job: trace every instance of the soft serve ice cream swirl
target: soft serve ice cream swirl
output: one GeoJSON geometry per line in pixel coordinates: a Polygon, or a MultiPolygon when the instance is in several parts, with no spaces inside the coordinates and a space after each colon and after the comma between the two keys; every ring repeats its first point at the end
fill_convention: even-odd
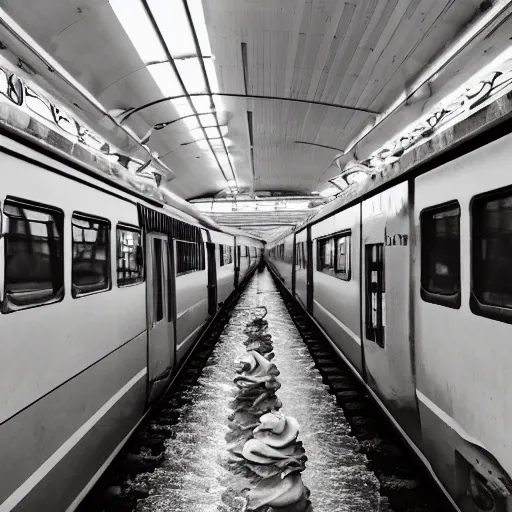
{"type": "Polygon", "coordinates": [[[251,469],[256,473],[264,477],[248,495],[250,509],[256,509],[264,505],[276,508],[288,507],[300,501],[305,501],[305,489],[299,473],[305,469],[304,465],[306,458],[301,443],[296,441],[299,433],[299,426],[296,419],[275,411],[260,416],[260,424],[253,431],[253,438],[246,441],[241,454],[250,464],[251,469]]]}

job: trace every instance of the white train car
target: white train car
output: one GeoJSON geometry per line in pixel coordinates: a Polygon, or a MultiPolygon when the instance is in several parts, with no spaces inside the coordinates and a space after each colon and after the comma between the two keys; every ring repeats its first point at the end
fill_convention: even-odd
{"type": "MultiPolygon", "coordinates": [[[[1,194],[0,282],[2,349],[0,361],[0,448],[2,463],[0,470],[0,511],[74,510],[145,415],[152,403],[164,392],[219,307],[234,290],[237,269],[234,259],[221,261],[222,247],[236,247],[237,237],[203,228],[196,220],[173,209],[86,176],[81,171],[0,134],[1,194]]],[[[262,242],[242,236],[244,245],[261,252],[262,242]]],[[[245,277],[255,265],[245,265],[245,277]]]]}
{"type": "Polygon", "coordinates": [[[295,297],[305,309],[308,309],[308,265],[311,264],[312,252],[312,245],[308,241],[309,237],[308,236],[309,230],[307,228],[299,231],[295,234],[295,258],[294,275],[292,272],[292,278],[295,277],[294,283],[292,283],[292,287],[295,297]]]}
{"type": "Polygon", "coordinates": [[[290,234],[279,240],[271,242],[266,246],[267,260],[272,266],[276,273],[286,286],[290,289],[292,288],[293,272],[293,260],[295,252],[294,245],[294,234],[290,234]]]}
{"type": "Polygon", "coordinates": [[[512,385],[512,351],[508,345],[512,329],[512,179],[507,170],[512,159],[512,134],[499,129],[452,151],[439,163],[424,165],[379,189],[368,185],[361,197],[354,196],[331,213],[320,216],[287,238],[269,243],[266,256],[269,266],[320,328],[433,475],[457,508],[463,512],[508,511],[512,509],[512,447],[509,434],[512,428],[512,415],[508,391],[512,385]],[[283,255],[292,236],[294,248],[293,274],[283,255]]]}
{"type": "Polygon", "coordinates": [[[311,230],[313,270],[312,277],[313,294],[312,311],[330,337],[335,340],[339,347],[358,371],[362,372],[362,356],[361,345],[359,293],[360,289],[360,263],[358,258],[352,259],[351,245],[359,246],[360,242],[360,206],[354,206],[312,226],[311,230]]]}
{"type": "Polygon", "coordinates": [[[217,266],[217,304],[223,304],[235,288],[235,237],[225,233],[210,231],[211,242],[215,245],[215,258],[217,266]]]}
{"type": "Polygon", "coordinates": [[[468,468],[475,468],[478,475],[485,469],[487,478],[497,487],[496,494],[501,496],[499,506],[509,505],[510,481],[503,473],[512,475],[512,450],[510,438],[512,419],[509,391],[512,387],[512,352],[509,343],[512,332],[512,245],[512,180],[508,171],[512,157],[512,136],[508,135],[415,179],[414,230],[419,243],[414,248],[413,280],[417,283],[414,290],[414,310],[416,377],[416,393],[423,437],[423,448],[440,477],[448,483],[450,489],[460,490],[466,484],[468,468]]]}

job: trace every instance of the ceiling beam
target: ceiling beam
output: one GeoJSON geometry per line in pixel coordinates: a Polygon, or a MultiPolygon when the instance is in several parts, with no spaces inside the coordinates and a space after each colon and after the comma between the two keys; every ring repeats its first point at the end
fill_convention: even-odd
{"type": "MultiPolygon", "coordinates": [[[[309,100],[276,96],[264,95],[258,95],[234,93],[212,93],[212,96],[228,97],[250,99],[258,99],[265,100],[282,101],[330,107],[366,113],[375,116],[379,115],[381,113],[369,109],[341,104],[332,103],[309,100]]],[[[132,115],[152,106],[162,103],[177,99],[197,97],[200,96],[209,96],[205,93],[189,93],[181,95],[171,96],[158,99],[135,108],[127,110],[119,122],[122,124],[128,120],[132,115]]]]}

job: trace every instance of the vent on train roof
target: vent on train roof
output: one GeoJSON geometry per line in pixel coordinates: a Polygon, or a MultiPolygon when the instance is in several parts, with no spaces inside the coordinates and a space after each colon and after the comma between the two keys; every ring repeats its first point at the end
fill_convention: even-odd
{"type": "Polygon", "coordinates": [[[200,228],[169,216],[161,212],[156,211],[139,204],[139,217],[141,226],[147,231],[157,232],[165,234],[170,238],[194,242],[201,242],[202,238],[200,228]]]}

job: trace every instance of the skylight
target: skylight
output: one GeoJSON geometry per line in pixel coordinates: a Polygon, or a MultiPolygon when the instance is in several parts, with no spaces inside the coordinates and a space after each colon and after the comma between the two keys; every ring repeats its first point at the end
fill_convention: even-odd
{"type": "Polygon", "coordinates": [[[109,0],[112,8],[136,49],[140,57],[144,63],[164,61],[167,57],[164,49],[161,45],[157,35],[153,28],[151,21],[140,0],[109,0]]]}
{"type": "Polygon", "coordinates": [[[203,11],[201,0],[147,0],[148,13],[141,0],[111,0],[110,4],[128,36],[164,97],[186,96],[182,98],[170,99],[171,103],[190,132],[198,147],[211,155],[212,160],[219,163],[223,175],[238,186],[231,159],[227,151],[227,144],[221,142],[228,131],[228,126],[219,127],[216,112],[221,107],[220,100],[209,95],[220,92],[203,11]],[[194,31],[201,54],[197,53],[194,31]],[[212,142],[220,138],[220,144],[212,142]],[[190,22],[187,13],[187,6],[190,14],[190,22]],[[185,89],[180,85],[180,77],[183,84],[185,89]],[[173,70],[173,62],[178,74],[173,70]],[[169,55],[173,61],[169,63],[169,55]],[[215,158],[211,151],[215,151],[215,158]]]}

